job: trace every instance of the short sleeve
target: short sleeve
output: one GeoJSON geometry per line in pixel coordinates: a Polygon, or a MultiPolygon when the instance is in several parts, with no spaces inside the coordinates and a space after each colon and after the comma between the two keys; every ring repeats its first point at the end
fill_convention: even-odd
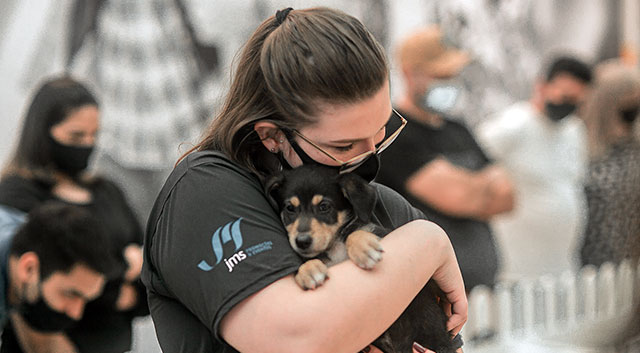
{"type": "Polygon", "coordinates": [[[217,337],[220,321],[233,306],[273,282],[296,271],[302,262],[290,246],[283,226],[276,212],[270,205],[258,180],[251,174],[227,161],[191,164],[173,185],[166,185],[152,212],[147,236],[144,247],[151,252],[149,259],[169,293],[217,337]],[[163,192],[167,197],[162,200],[163,192]]]}
{"type": "Polygon", "coordinates": [[[221,350],[214,350],[214,343],[211,335],[207,327],[202,324],[197,318],[182,305],[173,299],[159,296],[153,293],[149,293],[149,308],[154,320],[154,324],[158,339],[164,353],[204,353],[221,352],[221,350]]]}
{"type": "Polygon", "coordinates": [[[500,160],[504,160],[506,154],[513,149],[514,145],[518,143],[518,132],[519,128],[517,125],[521,117],[518,109],[511,107],[501,114],[491,118],[479,126],[476,131],[476,137],[481,148],[486,151],[490,158],[500,160]]]}
{"type": "Polygon", "coordinates": [[[51,199],[50,193],[46,189],[45,187],[32,180],[26,179],[16,175],[9,175],[2,179],[0,183],[0,203],[28,213],[35,207],[39,205],[44,201],[51,199]]]}

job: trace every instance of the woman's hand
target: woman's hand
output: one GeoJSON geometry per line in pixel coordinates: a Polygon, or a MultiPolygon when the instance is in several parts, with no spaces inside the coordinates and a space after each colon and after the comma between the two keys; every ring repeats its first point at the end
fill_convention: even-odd
{"type": "Polygon", "coordinates": [[[452,247],[449,242],[449,250],[445,255],[444,261],[433,274],[432,278],[437,284],[440,289],[443,293],[441,300],[445,313],[448,317],[447,328],[452,337],[458,334],[467,320],[467,314],[468,306],[464,284],[460,270],[452,247]]]}
{"type": "Polygon", "coordinates": [[[141,272],[143,261],[143,254],[142,250],[140,246],[136,244],[130,244],[123,250],[123,254],[127,262],[128,266],[127,270],[124,276],[125,281],[129,282],[133,282],[139,278],[141,272]]]}

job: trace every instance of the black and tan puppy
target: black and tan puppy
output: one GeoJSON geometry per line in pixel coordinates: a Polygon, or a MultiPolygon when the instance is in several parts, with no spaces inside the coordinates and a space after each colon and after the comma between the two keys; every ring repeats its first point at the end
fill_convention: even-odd
{"type": "MultiPolygon", "coordinates": [[[[308,260],[301,265],[295,277],[296,282],[304,289],[313,289],[321,285],[327,279],[328,267],[348,258],[360,267],[366,269],[372,269],[382,258],[383,251],[379,239],[387,233],[385,229],[372,223],[373,212],[377,199],[375,189],[355,174],[347,174],[337,175],[332,169],[315,166],[303,166],[274,175],[266,182],[266,191],[279,208],[282,221],[288,233],[289,242],[295,251],[308,260]]],[[[435,284],[430,282],[421,291],[399,318],[374,344],[387,353],[404,353],[411,352],[414,341],[438,353],[455,353],[454,345],[446,329],[446,316],[437,301],[435,284]]]]}

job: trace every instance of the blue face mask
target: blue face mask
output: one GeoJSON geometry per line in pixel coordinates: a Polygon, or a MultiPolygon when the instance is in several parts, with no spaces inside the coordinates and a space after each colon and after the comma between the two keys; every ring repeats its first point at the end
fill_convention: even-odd
{"type": "Polygon", "coordinates": [[[418,103],[422,108],[436,114],[449,115],[460,115],[464,106],[464,97],[463,92],[459,85],[454,81],[447,80],[445,81],[439,81],[430,85],[422,97],[419,98],[418,103]]]}

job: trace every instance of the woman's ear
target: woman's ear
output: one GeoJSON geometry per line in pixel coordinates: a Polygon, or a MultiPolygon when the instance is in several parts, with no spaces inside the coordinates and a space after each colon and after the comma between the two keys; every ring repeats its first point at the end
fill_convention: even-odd
{"type": "Polygon", "coordinates": [[[278,149],[279,144],[278,134],[280,130],[274,123],[266,121],[260,121],[254,124],[254,128],[263,144],[270,152],[275,153],[278,149]]]}

